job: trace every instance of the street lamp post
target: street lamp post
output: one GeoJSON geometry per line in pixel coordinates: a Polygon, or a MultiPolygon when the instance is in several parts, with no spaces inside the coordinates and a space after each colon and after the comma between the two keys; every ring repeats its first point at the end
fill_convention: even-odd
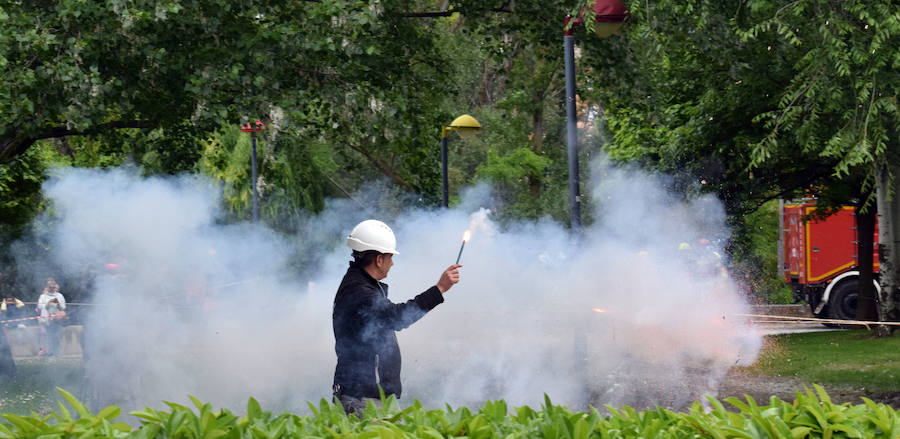
{"type": "MultiPolygon", "coordinates": [[[[566,88],[567,138],[567,146],[569,177],[569,192],[571,224],[572,229],[581,229],[581,209],[577,137],[577,124],[574,49],[574,29],[584,23],[584,18],[567,16],[565,21],[564,34],[564,53],[566,88]]],[[[596,0],[592,7],[595,22],[593,28],[596,34],[602,38],[608,37],[616,32],[628,17],[628,13],[624,5],[618,0],[596,0]]]]}
{"type": "Polygon", "coordinates": [[[476,119],[466,113],[454,119],[450,126],[442,126],[441,133],[441,156],[442,178],[442,202],[444,208],[449,208],[448,170],[448,131],[455,131],[464,139],[468,139],[474,137],[481,128],[481,126],[476,119]]]}
{"type": "MultiPolygon", "coordinates": [[[[569,190],[571,225],[572,230],[577,231],[581,229],[581,216],[577,138],[577,125],[574,50],[574,29],[584,23],[584,18],[567,16],[565,21],[564,34],[564,54],[566,85],[567,145],[569,176],[569,190]]],[[[602,38],[608,37],[617,31],[628,17],[627,11],[622,3],[618,0],[596,0],[592,6],[594,21],[593,30],[602,38]]],[[[576,332],[573,340],[575,357],[575,374],[587,380],[587,341],[586,336],[587,328],[576,332]]]]}
{"type": "Polygon", "coordinates": [[[241,132],[249,132],[251,136],[251,174],[252,200],[252,207],[253,221],[257,223],[259,218],[258,211],[257,171],[256,133],[261,131],[264,125],[261,121],[257,120],[254,124],[249,123],[249,122],[241,126],[241,132]]]}

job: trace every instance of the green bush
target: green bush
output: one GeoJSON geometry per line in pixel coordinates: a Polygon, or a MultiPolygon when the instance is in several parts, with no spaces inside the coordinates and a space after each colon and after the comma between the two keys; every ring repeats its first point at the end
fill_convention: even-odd
{"type": "Polygon", "coordinates": [[[734,230],[731,252],[732,262],[731,272],[756,295],[766,303],[784,304],[793,303],[793,291],[783,278],[783,273],[778,265],[778,241],[779,235],[778,218],[780,213],[778,200],[770,200],[755,211],[742,217],[733,219],[731,224],[734,230]]]}
{"type": "Polygon", "coordinates": [[[167,402],[168,410],[145,409],[130,413],[141,420],[140,427],[114,421],[121,409],[111,406],[94,415],[72,395],[59,389],[74,413],[60,401],[59,410],[45,416],[4,414],[5,422],[0,423],[0,438],[197,438],[210,439],[324,437],[391,438],[441,438],[445,437],[492,438],[528,438],[533,437],[583,439],[590,438],[689,438],[700,437],[723,438],[801,438],[809,437],[900,438],[900,413],[890,407],[864,398],[862,404],[834,404],[821,386],[814,389],[797,394],[793,404],[772,396],[768,405],[759,405],[749,396],[743,401],[733,397],[724,400],[734,408],[728,411],[716,398],[709,398],[709,409],[695,403],[686,414],[660,409],[639,412],[629,407],[618,409],[607,406],[608,413],[602,414],[595,409],[588,412],[573,412],[563,406],[553,405],[548,397],[540,411],[524,406],[510,410],[504,400],[488,401],[477,413],[465,408],[424,409],[418,402],[402,410],[393,396],[383,399],[380,407],[370,403],[362,417],[347,416],[342,407],[323,400],[317,406],[310,404],[312,415],[306,416],[284,413],[276,415],[262,410],[254,398],[249,400],[246,416],[238,416],[225,409],[215,410],[208,404],[191,397],[194,408],[167,402]]]}

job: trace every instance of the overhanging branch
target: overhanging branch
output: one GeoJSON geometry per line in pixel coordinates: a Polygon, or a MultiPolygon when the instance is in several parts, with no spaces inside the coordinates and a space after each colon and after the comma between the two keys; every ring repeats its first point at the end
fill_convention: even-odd
{"type": "Polygon", "coordinates": [[[133,128],[140,129],[156,128],[158,124],[143,120],[132,120],[128,121],[115,121],[97,125],[85,130],[71,130],[64,127],[55,127],[48,130],[33,137],[34,140],[70,136],[91,135],[119,129],[133,128]]]}
{"type": "MultiPolygon", "coordinates": [[[[406,18],[431,18],[448,17],[460,11],[450,10],[445,11],[427,12],[415,12],[402,14],[398,14],[398,16],[406,18]]],[[[493,8],[488,11],[495,13],[512,13],[512,11],[508,9],[502,8],[493,8]]]]}
{"type": "Polygon", "coordinates": [[[119,129],[134,128],[141,129],[156,128],[158,124],[145,120],[130,120],[126,121],[115,121],[96,125],[84,130],[74,130],[61,126],[50,128],[36,134],[30,136],[22,135],[14,130],[11,134],[0,140],[0,163],[8,163],[23,153],[38,140],[71,136],[91,135],[98,134],[119,129]]]}
{"type": "Polygon", "coordinates": [[[389,166],[378,160],[372,155],[370,151],[363,147],[358,145],[349,144],[350,148],[360,153],[381,172],[398,184],[410,190],[415,190],[412,184],[404,179],[395,172],[391,166],[389,166]]]}

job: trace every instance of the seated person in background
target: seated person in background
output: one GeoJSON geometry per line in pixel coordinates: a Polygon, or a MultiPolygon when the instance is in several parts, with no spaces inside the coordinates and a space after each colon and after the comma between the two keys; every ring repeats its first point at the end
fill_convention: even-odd
{"type": "MultiPolygon", "coordinates": [[[[24,303],[20,300],[14,297],[5,297],[0,304],[0,321],[21,319],[22,318],[28,317],[24,303]]],[[[11,327],[24,326],[24,320],[19,322],[14,322],[4,323],[4,326],[8,328],[11,327]]]]}

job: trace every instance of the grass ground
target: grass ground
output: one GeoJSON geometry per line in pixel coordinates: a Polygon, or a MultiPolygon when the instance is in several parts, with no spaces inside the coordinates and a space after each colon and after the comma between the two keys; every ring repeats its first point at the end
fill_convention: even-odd
{"type": "Polygon", "coordinates": [[[83,363],[80,358],[54,358],[17,359],[17,377],[12,380],[3,380],[0,384],[0,412],[6,413],[29,414],[33,412],[44,414],[49,411],[59,409],[56,401],[62,398],[55,388],[60,387],[74,394],[79,396],[83,375],[83,363]]]}
{"type": "Polygon", "coordinates": [[[757,363],[745,370],[753,374],[781,377],[796,377],[808,382],[857,388],[866,392],[900,392],[900,335],[888,338],[873,338],[867,330],[854,330],[852,331],[840,331],[788,334],[767,337],[765,348],[757,363]]]}
{"type": "MultiPolygon", "coordinates": [[[[873,338],[866,330],[808,333],[772,336],[766,337],[766,346],[760,358],[753,366],[741,368],[740,372],[761,377],[791,377],[804,382],[856,389],[866,394],[875,394],[900,391],[900,336],[881,339],[873,338]]],[[[81,359],[49,358],[17,360],[18,378],[14,380],[0,382],[0,413],[28,414],[32,412],[45,413],[58,408],[57,402],[60,397],[55,388],[61,387],[80,398],[84,368],[81,359]]],[[[754,383],[760,390],[765,390],[766,379],[754,383]]]]}

